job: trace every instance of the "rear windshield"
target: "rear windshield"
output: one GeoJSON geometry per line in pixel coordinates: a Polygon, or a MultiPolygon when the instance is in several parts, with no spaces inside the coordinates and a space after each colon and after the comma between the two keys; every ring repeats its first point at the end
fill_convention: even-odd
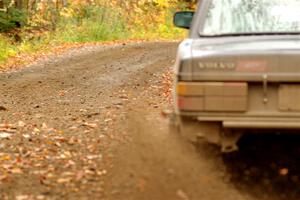
{"type": "Polygon", "coordinates": [[[206,16],[203,28],[200,32],[202,36],[208,36],[232,34],[240,34],[263,33],[300,33],[300,0],[211,0],[210,4],[206,13],[206,16]]]}

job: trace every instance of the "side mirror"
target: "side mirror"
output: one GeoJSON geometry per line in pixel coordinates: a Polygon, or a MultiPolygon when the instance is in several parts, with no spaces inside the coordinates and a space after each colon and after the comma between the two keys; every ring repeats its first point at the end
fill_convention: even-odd
{"type": "Polygon", "coordinates": [[[176,12],[174,15],[173,22],[176,27],[188,29],[190,28],[191,24],[194,14],[194,12],[190,11],[182,11],[180,12],[176,12]]]}

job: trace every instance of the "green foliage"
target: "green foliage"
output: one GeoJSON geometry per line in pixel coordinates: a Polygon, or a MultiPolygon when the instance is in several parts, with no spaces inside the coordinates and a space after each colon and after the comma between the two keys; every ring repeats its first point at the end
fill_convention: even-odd
{"type": "Polygon", "coordinates": [[[0,32],[5,32],[15,28],[23,25],[26,24],[27,18],[27,16],[25,12],[24,11],[13,8],[9,8],[7,12],[4,12],[0,11],[0,32]]]}
{"type": "Polygon", "coordinates": [[[171,10],[163,11],[165,12],[163,16],[160,16],[159,22],[155,23],[144,24],[142,23],[135,23],[135,28],[131,29],[132,37],[134,38],[155,39],[175,39],[182,38],[186,35],[186,31],[178,28],[174,27],[173,22],[173,16],[174,10],[170,9],[171,10]]]}
{"type": "Polygon", "coordinates": [[[7,15],[3,12],[0,12],[0,32],[3,32],[13,28],[14,27],[12,23],[11,24],[10,20],[7,19],[7,15]]]}
{"type": "Polygon", "coordinates": [[[70,1],[67,7],[57,4],[58,1],[42,1],[34,6],[27,16],[25,11],[9,7],[8,12],[0,12],[0,32],[6,32],[16,28],[17,25],[28,25],[24,28],[18,29],[17,33],[13,32],[12,36],[17,36],[22,38],[16,42],[16,38],[5,37],[0,35],[0,63],[17,54],[34,52],[43,49],[43,51],[48,50],[50,46],[65,43],[90,42],[107,41],[133,39],[175,39],[182,38],[187,32],[174,27],[172,21],[173,13],[178,10],[193,9],[194,4],[192,0],[142,0],[136,1],[130,0],[126,1],[108,0],[95,0],[91,1],[83,0],[70,1]],[[43,28],[37,30],[30,28],[30,26],[43,28]]]}
{"type": "Polygon", "coordinates": [[[3,63],[8,57],[16,55],[16,52],[17,48],[12,45],[10,41],[1,35],[0,36],[0,63],[3,63]]]}
{"type": "Polygon", "coordinates": [[[58,28],[55,35],[55,40],[61,42],[89,42],[102,41],[122,39],[127,38],[129,34],[125,21],[122,19],[120,10],[106,7],[88,6],[82,10],[82,16],[79,18],[76,16],[65,19],[60,21],[58,28]]]}

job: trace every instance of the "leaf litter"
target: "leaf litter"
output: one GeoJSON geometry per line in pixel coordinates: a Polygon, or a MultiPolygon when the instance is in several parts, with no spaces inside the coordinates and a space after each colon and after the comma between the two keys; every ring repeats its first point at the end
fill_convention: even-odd
{"type": "MultiPolygon", "coordinates": [[[[19,121],[15,123],[6,123],[0,124],[0,130],[6,142],[0,145],[0,185],[10,185],[19,180],[29,177],[45,187],[47,194],[51,194],[51,191],[66,191],[74,191],[75,193],[81,191],[90,191],[91,187],[94,183],[98,183],[99,186],[93,190],[102,192],[103,179],[109,172],[109,166],[113,166],[110,154],[104,153],[113,140],[118,141],[119,136],[126,137],[127,133],[116,133],[116,124],[121,117],[120,112],[129,102],[137,102],[133,91],[123,89],[113,94],[119,98],[122,103],[115,105],[103,107],[101,113],[101,120],[99,121],[99,113],[95,114],[81,116],[86,119],[77,118],[73,122],[73,124],[69,124],[68,129],[61,129],[58,127],[53,127],[46,122],[41,122],[37,124],[30,122],[19,121]]],[[[149,98],[146,104],[150,105],[153,109],[160,109],[163,104],[171,105],[172,101],[171,76],[172,72],[171,67],[163,76],[152,74],[153,79],[159,78],[158,82],[150,80],[146,89],[139,95],[146,95],[148,89],[157,96],[153,98],[149,98]]],[[[15,199],[47,199],[47,195],[37,194],[33,195],[24,193],[16,194],[15,199]]],[[[58,95],[63,97],[68,93],[62,90],[58,95]]],[[[87,113],[87,109],[81,109],[81,112],[87,113]]],[[[25,115],[20,112],[19,115],[25,115]]]]}

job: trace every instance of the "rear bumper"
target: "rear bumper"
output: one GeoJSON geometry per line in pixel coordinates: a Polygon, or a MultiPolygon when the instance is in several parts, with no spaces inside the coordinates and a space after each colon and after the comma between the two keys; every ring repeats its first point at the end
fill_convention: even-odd
{"type": "Polygon", "coordinates": [[[179,114],[182,116],[189,116],[199,121],[208,122],[218,122],[222,124],[226,128],[235,128],[258,129],[300,129],[300,115],[295,113],[291,113],[284,115],[281,113],[274,113],[270,114],[258,113],[252,114],[248,113],[243,115],[244,114],[230,113],[197,113],[185,112],[179,114]]]}
{"type": "Polygon", "coordinates": [[[290,121],[286,122],[280,121],[270,121],[272,120],[259,121],[255,120],[251,121],[243,120],[227,120],[222,122],[224,128],[236,128],[255,129],[300,129],[300,121],[290,121]]]}

